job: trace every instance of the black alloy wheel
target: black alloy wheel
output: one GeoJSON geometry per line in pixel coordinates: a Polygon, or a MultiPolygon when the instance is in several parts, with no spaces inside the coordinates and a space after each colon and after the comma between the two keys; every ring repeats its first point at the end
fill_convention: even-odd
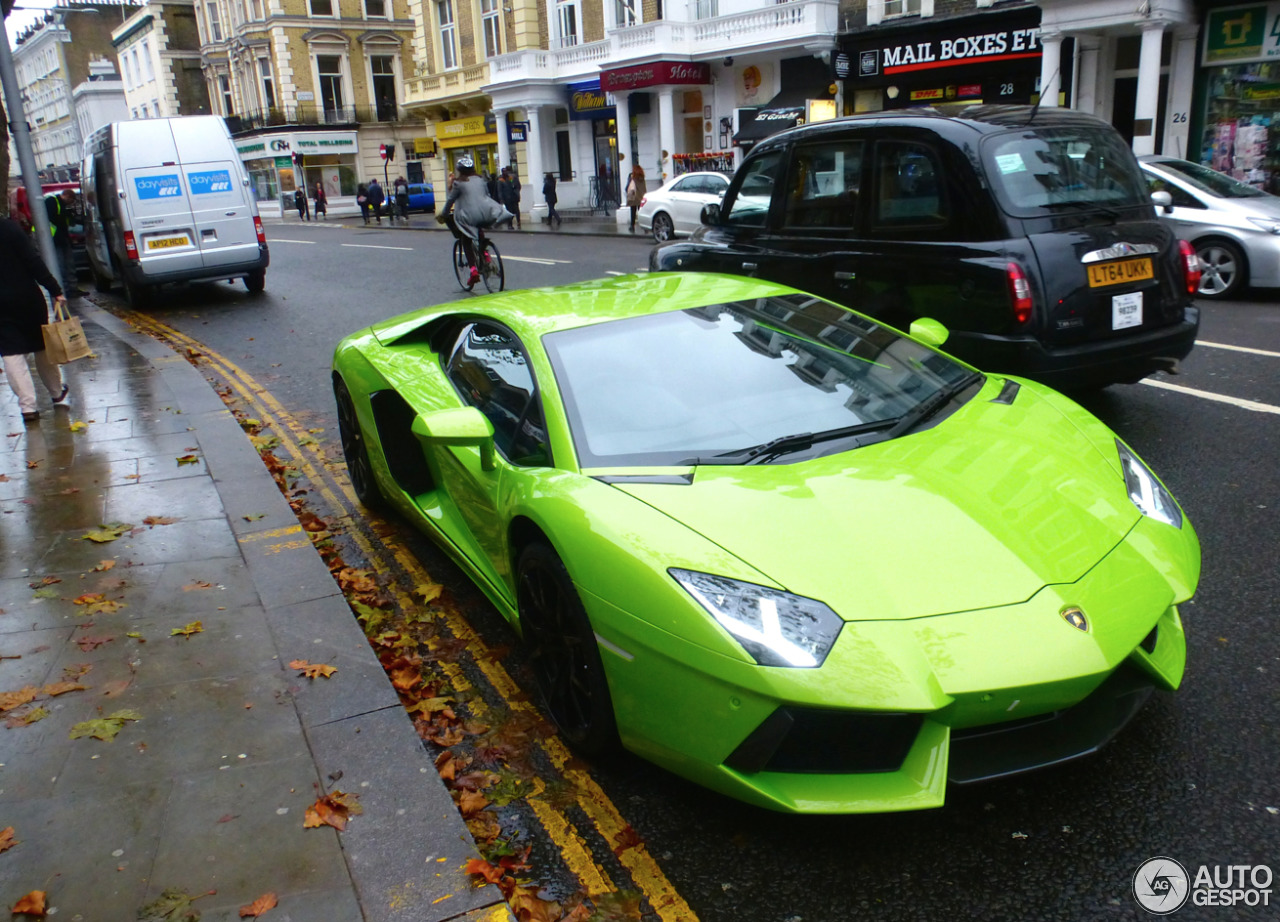
{"type": "Polygon", "coordinates": [[[565,566],[551,546],[539,541],[528,545],[520,554],[517,571],[517,600],[523,635],[545,710],[569,744],[584,756],[599,757],[616,752],[619,745],[612,703],[595,634],[565,566]]]}
{"type": "Polygon", "coordinates": [[[349,479],[360,503],[367,508],[375,511],[384,510],[387,505],[375,480],[362,431],[348,388],[340,377],[334,377],[334,390],[342,450],[347,467],[349,479]]]}
{"type": "Polygon", "coordinates": [[[664,242],[671,239],[674,235],[674,228],[672,220],[665,212],[657,212],[652,219],[652,233],[655,240],[659,242],[664,242]]]}
{"type": "Polygon", "coordinates": [[[1225,299],[1233,296],[1244,286],[1246,279],[1246,269],[1244,253],[1236,244],[1220,239],[1196,242],[1196,253],[1201,265],[1201,280],[1198,293],[1200,298],[1225,299]]]}

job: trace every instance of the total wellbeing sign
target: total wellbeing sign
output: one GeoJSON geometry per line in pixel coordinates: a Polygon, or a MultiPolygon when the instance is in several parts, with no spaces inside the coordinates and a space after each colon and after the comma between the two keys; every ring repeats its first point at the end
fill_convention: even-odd
{"type": "Polygon", "coordinates": [[[182,189],[178,174],[164,174],[134,178],[135,187],[139,200],[157,199],[168,197],[181,197],[182,189]]]}
{"type": "Polygon", "coordinates": [[[1203,64],[1225,64],[1249,62],[1280,58],[1280,2],[1267,3],[1213,10],[1208,15],[1205,30],[1203,64]]]}

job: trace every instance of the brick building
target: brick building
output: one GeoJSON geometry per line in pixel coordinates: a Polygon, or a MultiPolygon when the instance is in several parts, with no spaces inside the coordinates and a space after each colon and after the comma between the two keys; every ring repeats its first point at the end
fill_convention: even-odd
{"type": "Polygon", "coordinates": [[[196,18],[194,0],[151,0],[112,32],[112,41],[116,50],[128,108],[132,118],[164,117],[210,113],[210,99],[201,67],[200,38],[196,18]]]}

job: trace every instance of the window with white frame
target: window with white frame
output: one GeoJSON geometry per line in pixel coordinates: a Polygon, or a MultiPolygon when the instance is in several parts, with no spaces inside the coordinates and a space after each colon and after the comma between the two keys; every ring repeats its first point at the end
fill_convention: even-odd
{"type": "Polygon", "coordinates": [[[272,68],[270,58],[258,58],[258,67],[262,92],[262,100],[264,109],[269,110],[275,108],[276,104],[272,68]]]}
{"type": "Polygon", "coordinates": [[[332,0],[310,0],[310,16],[332,17],[334,14],[334,9],[332,0]]]}
{"type": "Polygon", "coordinates": [[[218,80],[219,92],[221,97],[223,110],[221,114],[225,116],[230,116],[234,114],[234,104],[230,80],[228,75],[223,74],[218,76],[218,80]]]}
{"type": "Polygon", "coordinates": [[[250,17],[255,20],[260,20],[264,19],[264,12],[262,0],[249,0],[250,17]]]}
{"type": "Polygon", "coordinates": [[[143,81],[150,81],[154,79],[154,74],[148,40],[144,38],[141,43],[141,53],[140,57],[142,69],[143,81]]]}
{"type": "Polygon", "coordinates": [[[316,61],[320,87],[322,105],[327,121],[337,121],[343,119],[344,95],[343,88],[342,61],[340,55],[317,55],[316,61]]]}
{"type": "Polygon", "coordinates": [[[558,31],[558,42],[560,47],[576,46],[580,40],[580,20],[581,22],[579,0],[556,0],[556,20],[558,31]]]}
{"type": "Polygon", "coordinates": [[[486,58],[492,58],[501,54],[501,5],[500,0],[481,0],[481,7],[482,25],[486,58]]]}
{"type": "Polygon", "coordinates": [[[206,5],[206,15],[210,42],[221,42],[223,38],[222,28],[219,10],[216,0],[213,0],[206,5]]]}
{"type": "Polygon", "coordinates": [[[617,27],[624,27],[637,25],[639,21],[638,4],[640,0],[615,0],[615,20],[617,27]]]}
{"type": "Polygon", "coordinates": [[[387,18],[386,0],[365,0],[365,12],[366,18],[387,18]]]}
{"type": "Polygon", "coordinates": [[[458,67],[456,26],[454,11],[453,0],[440,0],[437,4],[437,12],[440,36],[441,62],[442,69],[452,69],[458,67]]]}
{"type": "Polygon", "coordinates": [[[397,115],[397,95],[395,75],[394,55],[370,55],[370,68],[377,120],[381,122],[395,121],[397,115]]]}
{"type": "Polygon", "coordinates": [[[934,10],[934,0],[869,0],[867,5],[868,25],[875,25],[886,19],[912,15],[919,15],[923,17],[932,17],[934,10]]]}

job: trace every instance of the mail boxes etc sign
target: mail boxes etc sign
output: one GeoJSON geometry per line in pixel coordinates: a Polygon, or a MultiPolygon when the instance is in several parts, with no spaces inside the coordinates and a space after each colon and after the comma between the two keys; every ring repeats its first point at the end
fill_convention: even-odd
{"type": "Polygon", "coordinates": [[[1208,14],[1204,40],[1203,63],[1207,65],[1253,62],[1280,58],[1280,1],[1214,10],[1208,14]]]}

